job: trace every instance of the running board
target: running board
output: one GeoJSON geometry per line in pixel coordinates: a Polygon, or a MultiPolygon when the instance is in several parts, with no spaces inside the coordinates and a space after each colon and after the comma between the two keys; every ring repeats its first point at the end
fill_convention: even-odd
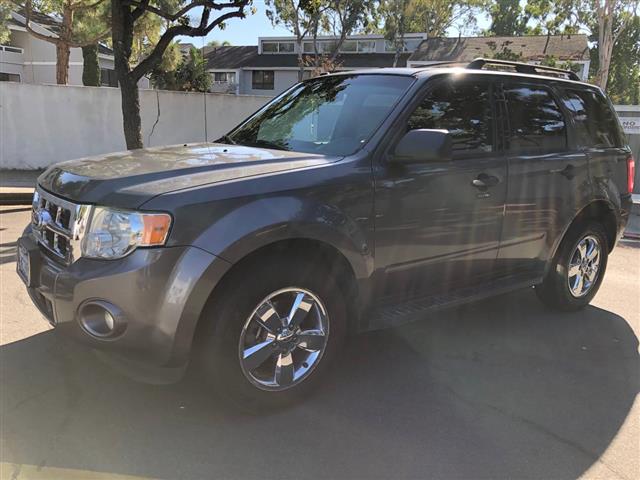
{"type": "Polygon", "coordinates": [[[454,292],[413,299],[404,302],[371,308],[369,315],[370,320],[369,325],[362,325],[365,331],[377,330],[402,325],[419,319],[426,313],[441,309],[453,307],[481,300],[513,291],[531,287],[542,282],[542,277],[537,278],[529,276],[525,279],[521,276],[511,277],[479,286],[460,289],[454,292]]]}

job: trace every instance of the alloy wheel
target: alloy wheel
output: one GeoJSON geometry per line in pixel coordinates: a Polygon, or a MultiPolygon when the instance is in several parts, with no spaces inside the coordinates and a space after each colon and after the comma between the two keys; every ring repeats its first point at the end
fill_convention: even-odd
{"type": "Polygon", "coordinates": [[[242,372],[249,381],[260,389],[276,391],[291,388],[306,379],[320,361],[326,348],[329,332],[329,320],[326,309],[318,296],[306,289],[295,287],[290,287],[275,291],[262,300],[247,319],[241,333],[239,343],[239,358],[242,372]]]}
{"type": "Polygon", "coordinates": [[[598,277],[601,257],[601,246],[599,241],[594,235],[588,235],[580,240],[571,256],[568,269],[568,284],[570,292],[576,299],[585,296],[591,289],[595,283],[598,277]]]}

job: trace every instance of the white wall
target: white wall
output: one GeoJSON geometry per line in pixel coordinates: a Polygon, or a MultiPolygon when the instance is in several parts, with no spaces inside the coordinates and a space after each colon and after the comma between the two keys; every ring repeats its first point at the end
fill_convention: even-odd
{"type": "MultiPolygon", "coordinates": [[[[115,88],[20,84],[9,82],[0,82],[0,169],[28,169],[43,168],[54,163],[75,158],[125,150],[120,101],[120,90],[115,88]]],[[[173,92],[153,90],[140,90],[140,96],[144,146],[154,146],[205,141],[205,102],[206,98],[207,138],[212,141],[225,133],[267,102],[271,97],[173,92]]]]}

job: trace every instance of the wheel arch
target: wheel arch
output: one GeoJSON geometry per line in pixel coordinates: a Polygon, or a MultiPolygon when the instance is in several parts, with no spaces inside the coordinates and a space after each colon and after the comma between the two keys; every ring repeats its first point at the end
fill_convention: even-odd
{"type": "Polygon", "coordinates": [[[580,210],[566,227],[555,243],[551,259],[555,259],[560,248],[562,242],[569,232],[581,225],[589,221],[599,221],[603,226],[607,236],[607,244],[609,253],[612,251],[616,243],[618,227],[618,222],[615,207],[610,203],[605,200],[600,199],[591,202],[580,210]]]}

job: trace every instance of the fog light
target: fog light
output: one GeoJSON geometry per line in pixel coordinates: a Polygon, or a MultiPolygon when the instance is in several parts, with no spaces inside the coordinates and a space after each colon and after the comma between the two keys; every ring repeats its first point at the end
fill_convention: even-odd
{"type": "Polygon", "coordinates": [[[125,325],[124,317],[121,311],[116,307],[108,302],[100,301],[91,301],[82,305],[79,311],[79,321],[84,330],[93,336],[102,338],[114,336],[122,331],[125,325]]]}

